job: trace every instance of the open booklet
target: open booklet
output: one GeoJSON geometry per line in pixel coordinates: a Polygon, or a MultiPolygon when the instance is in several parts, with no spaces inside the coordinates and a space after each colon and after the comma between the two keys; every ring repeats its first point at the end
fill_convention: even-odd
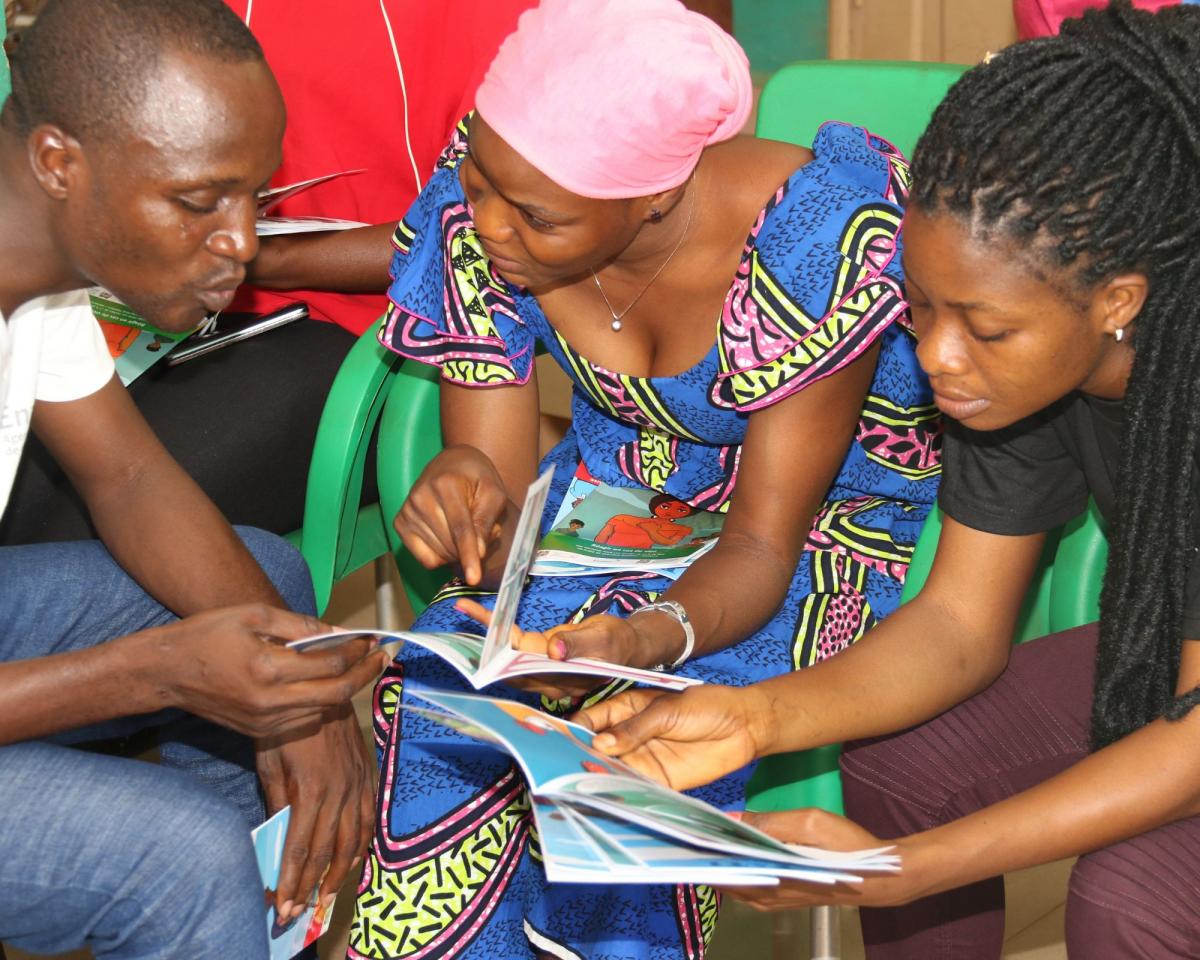
{"type": "Polygon", "coordinates": [[[534,576],[575,576],[636,571],[651,571],[675,579],[694,561],[714,547],[725,519],[724,515],[698,510],[672,496],[641,488],[614,487],[595,480],[582,466],[570,483],[557,517],[537,549],[530,572],[534,576]]]}
{"type": "Polygon", "coordinates": [[[268,188],[258,193],[257,200],[257,212],[260,217],[265,216],[285,201],[322,183],[338,178],[366,172],[366,168],[358,168],[324,175],[289,184],[268,188]]]}
{"type": "Polygon", "coordinates": [[[531,561],[553,472],[552,467],[529,486],[498,591],[490,625],[485,635],[455,632],[423,633],[407,631],[338,631],[294,641],[287,646],[297,649],[312,649],[337,645],[354,636],[373,635],[384,641],[406,641],[414,643],[440,656],[457,669],[476,690],[509,678],[540,674],[575,674],[628,680],[679,691],[700,681],[671,674],[589,659],[556,660],[542,654],[520,651],[511,647],[510,632],[515,622],[522,590],[531,561]]]}
{"type": "Polygon", "coordinates": [[[314,216],[300,217],[269,216],[270,212],[286,200],[329,180],[366,172],[363,168],[328,174],[298,182],[267,189],[259,193],[256,232],[260,236],[266,236],[347,229],[367,225],[362,222],[314,216]]]}
{"type": "Polygon", "coordinates": [[[306,217],[261,217],[256,220],[256,233],[259,237],[319,232],[347,230],[369,225],[361,221],[312,216],[306,217]]]}
{"type": "Polygon", "coordinates": [[[899,859],[882,848],[851,852],[839,852],[786,844],[697,799],[663,786],[592,748],[592,731],[518,702],[421,688],[410,691],[432,705],[428,708],[406,704],[405,708],[496,746],[514,756],[529,783],[547,876],[551,881],[609,883],[715,883],[727,885],[771,885],[786,877],[819,883],[857,882],[863,872],[897,872],[899,859]]]}

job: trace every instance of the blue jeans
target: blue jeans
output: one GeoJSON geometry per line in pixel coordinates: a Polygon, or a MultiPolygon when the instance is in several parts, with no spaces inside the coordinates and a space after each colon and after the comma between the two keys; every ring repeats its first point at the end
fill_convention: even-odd
{"type": "MultiPolygon", "coordinates": [[[[30,952],[57,953],[88,945],[99,960],[262,960],[268,956],[263,892],[248,831],[264,817],[251,743],[242,736],[175,710],[146,716],[128,717],[39,741],[0,747],[0,939],[30,952]],[[157,732],[163,762],[155,764],[81,751],[70,744],[125,735],[149,727],[157,732]]],[[[83,649],[175,618],[135,584],[97,541],[0,548],[0,662],[83,649]]],[[[283,540],[252,528],[237,531],[292,610],[314,613],[311,581],[302,557],[283,540]]]]}

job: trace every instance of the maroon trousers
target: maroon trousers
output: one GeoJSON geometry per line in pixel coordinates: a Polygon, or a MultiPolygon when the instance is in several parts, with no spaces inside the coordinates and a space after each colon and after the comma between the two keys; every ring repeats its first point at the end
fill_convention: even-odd
{"type": "MultiPolygon", "coordinates": [[[[847,745],[842,764],[847,815],[884,839],[903,836],[949,822],[1024,790],[1067,768],[1086,756],[1098,628],[1093,624],[1015,647],[1007,671],[988,689],[928,723],[893,736],[847,745]]],[[[1071,876],[1066,911],[1066,943],[1072,960],[1157,960],[1200,956],[1200,816],[1171,824],[1080,858],[1071,876]]],[[[861,911],[866,954],[872,960],[985,960],[1001,957],[1004,920],[1003,878],[997,877],[896,908],[861,911]]]]}

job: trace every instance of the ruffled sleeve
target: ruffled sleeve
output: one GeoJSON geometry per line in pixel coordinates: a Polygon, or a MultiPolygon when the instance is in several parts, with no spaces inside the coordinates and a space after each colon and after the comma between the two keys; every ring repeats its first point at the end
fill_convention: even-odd
{"type": "Polygon", "coordinates": [[[718,336],[719,366],[711,397],[716,405],[747,412],[769,406],[840,370],[866,351],[892,322],[908,322],[899,253],[901,220],[909,183],[907,163],[893,146],[858,127],[829,122],[822,127],[813,143],[814,159],[795,173],[763,210],[749,237],[723,309],[718,336]]]}
{"type": "Polygon", "coordinates": [[[379,336],[382,345],[406,357],[441,367],[443,380],[469,386],[489,386],[528,382],[533,368],[535,338],[520,319],[508,284],[494,272],[479,241],[458,176],[457,166],[467,151],[465,120],[438,162],[436,172],[399,225],[393,239],[392,281],[388,294],[390,303],[379,336]]]}

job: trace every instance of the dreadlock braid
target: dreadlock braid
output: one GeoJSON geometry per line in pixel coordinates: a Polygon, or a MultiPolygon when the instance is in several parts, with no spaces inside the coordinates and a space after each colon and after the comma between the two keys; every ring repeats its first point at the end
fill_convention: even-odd
{"type": "Polygon", "coordinates": [[[961,217],[974,230],[1001,232],[1029,249],[1045,250],[1083,291],[1126,271],[1141,271],[1149,281],[1147,299],[1136,321],[1135,357],[1124,404],[1125,418],[1110,559],[1104,582],[1092,731],[1093,748],[1106,745],[1160,716],[1178,719],[1200,701],[1200,688],[1176,699],[1183,603],[1188,570],[1194,558],[1192,479],[1200,415],[1200,9],[1176,7],[1153,14],[1132,9],[1127,0],[1064,23],[1061,36],[1020,44],[966,74],[942,103],[914,153],[912,202],[931,214],[941,209],[961,217]]]}

